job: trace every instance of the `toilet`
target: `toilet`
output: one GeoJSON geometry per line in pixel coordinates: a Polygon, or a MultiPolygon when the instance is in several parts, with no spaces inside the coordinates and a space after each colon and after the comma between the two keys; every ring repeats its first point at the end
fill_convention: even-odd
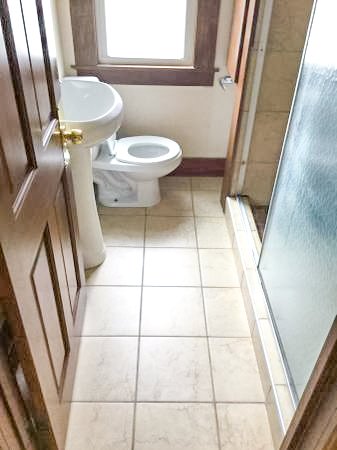
{"type": "Polygon", "coordinates": [[[174,170],[180,165],[182,158],[182,151],[178,143],[168,138],[155,136],[137,136],[118,139],[113,135],[99,146],[92,148],[93,180],[96,186],[96,196],[101,205],[111,207],[147,207],[155,205],[160,201],[159,178],[168,174],[174,170]]]}
{"type": "MultiPolygon", "coordinates": [[[[180,165],[182,158],[182,152],[180,146],[174,141],[164,137],[152,136],[139,136],[116,139],[116,132],[101,144],[90,148],[92,165],[92,172],[96,198],[103,206],[114,207],[147,207],[155,205],[160,201],[159,178],[168,174],[174,170],[180,165]]],[[[82,81],[100,82],[98,78],[93,76],[75,77],[63,77],[63,82],[67,81],[71,82],[82,81]]],[[[119,126],[110,131],[118,131],[119,126]]],[[[122,100],[116,92],[121,104],[122,100]]],[[[90,129],[93,135],[94,129],[90,129]]],[[[88,153],[89,162],[90,157],[88,153]]]]}

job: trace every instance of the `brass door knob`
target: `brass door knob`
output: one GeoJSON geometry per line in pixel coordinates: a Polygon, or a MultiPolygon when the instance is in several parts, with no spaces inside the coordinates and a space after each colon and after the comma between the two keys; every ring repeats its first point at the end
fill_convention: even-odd
{"type": "Polygon", "coordinates": [[[65,131],[63,132],[63,136],[66,141],[75,144],[81,144],[83,141],[83,134],[82,130],[78,129],[71,129],[73,130],[65,131]]]}
{"type": "Polygon", "coordinates": [[[63,124],[55,134],[60,135],[61,135],[64,143],[66,144],[70,143],[75,144],[81,144],[83,141],[83,134],[82,130],[78,129],[66,130],[64,125],[63,127],[63,124]]]}

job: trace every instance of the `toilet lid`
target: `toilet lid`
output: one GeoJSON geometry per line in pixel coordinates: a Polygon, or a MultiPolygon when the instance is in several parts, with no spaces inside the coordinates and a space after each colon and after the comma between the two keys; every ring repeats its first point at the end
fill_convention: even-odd
{"type": "Polygon", "coordinates": [[[136,136],[134,137],[124,138],[117,140],[115,149],[116,151],[116,159],[121,162],[136,164],[154,164],[175,159],[181,152],[180,146],[174,141],[163,137],[151,136],[136,136]]]}

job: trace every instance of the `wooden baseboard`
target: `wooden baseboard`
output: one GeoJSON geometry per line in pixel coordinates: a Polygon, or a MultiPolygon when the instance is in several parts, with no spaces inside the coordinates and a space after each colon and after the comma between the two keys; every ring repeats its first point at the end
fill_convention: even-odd
{"type": "Polygon", "coordinates": [[[193,176],[221,177],[225,176],[224,175],[225,163],[226,159],[224,158],[183,158],[182,162],[178,168],[169,175],[174,176],[186,176],[184,177],[193,176]]]}

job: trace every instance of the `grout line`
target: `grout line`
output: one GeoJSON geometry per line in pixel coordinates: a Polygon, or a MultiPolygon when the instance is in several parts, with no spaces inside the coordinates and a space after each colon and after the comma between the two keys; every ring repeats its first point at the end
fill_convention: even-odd
{"type": "MultiPolygon", "coordinates": [[[[189,285],[159,285],[147,284],[142,286],[142,287],[153,288],[161,288],[159,287],[166,288],[198,288],[217,289],[240,289],[239,285],[234,286],[206,285],[197,285],[193,284],[189,285]]],[[[137,284],[138,285],[117,285],[113,284],[115,285],[88,285],[85,287],[141,287],[137,284]]]]}
{"type": "Polygon", "coordinates": [[[114,405],[125,404],[129,405],[146,404],[156,404],[162,405],[171,404],[184,405],[188,404],[195,405],[232,405],[266,405],[265,402],[239,401],[229,401],[221,400],[217,402],[201,400],[145,400],[140,400],[136,402],[133,400],[72,400],[65,403],[69,403],[88,404],[98,404],[96,403],[107,405],[114,405]]]}
{"type": "MultiPolygon", "coordinates": [[[[223,247],[202,247],[197,245],[191,246],[187,246],[169,245],[171,246],[165,245],[145,245],[145,248],[152,249],[179,249],[177,250],[184,249],[196,249],[198,248],[204,250],[233,250],[231,246],[223,247]]],[[[107,248],[140,249],[144,248],[144,245],[140,246],[134,245],[124,245],[120,244],[112,245],[106,244],[107,248]]],[[[168,219],[168,216],[164,217],[168,219]]]]}
{"type": "MultiPolygon", "coordinates": [[[[147,218],[147,213],[145,216],[144,228],[143,245],[143,254],[142,273],[141,290],[140,305],[139,316],[138,339],[137,360],[135,380],[135,390],[134,411],[132,431],[132,450],[134,450],[135,446],[136,422],[137,408],[138,386],[139,373],[140,355],[141,336],[142,314],[143,295],[144,281],[145,259],[145,242],[146,238],[147,218]]],[[[146,214],[147,210],[146,208],[145,212],[146,214]]]]}
{"type": "MultiPolygon", "coordinates": [[[[219,450],[221,450],[220,429],[219,424],[219,420],[217,412],[216,403],[215,390],[213,374],[212,363],[210,348],[210,344],[208,334],[208,330],[206,314],[206,308],[204,294],[202,276],[200,255],[198,243],[197,241],[197,253],[199,269],[199,273],[201,286],[201,292],[203,308],[204,316],[204,322],[206,334],[206,338],[208,353],[208,357],[210,374],[212,389],[213,403],[216,425],[216,430],[219,450]]],[[[192,196],[192,208],[194,216],[194,221],[195,233],[197,237],[197,227],[194,204],[193,195],[192,196]]]]}
{"type": "Polygon", "coordinates": [[[125,335],[121,334],[101,335],[76,335],[75,337],[79,338],[83,337],[84,338],[139,338],[137,337],[146,338],[170,338],[203,339],[207,338],[216,339],[245,339],[252,340],[251,336],[240,336],[236,335],[230,336],[225,336],[201,335],[195,335],[191,334],[187,335],[180,335],[160,334],[162,335],[154,334],[155,335],[147,334],[131,334],[125,335]]]}
{"type": "Polygon", "coordinates": [[[216,289],[241,289],[241,287],[239,286],[217,286],[209,285],[211,286],[203,285],[149,285],[138,285],[140,284],[134,285],[119,285],[115,284],[111,285],[101,284],[99,285],[87,285],[84,287],[91,287],[89,288],[96,287],[94,288],[106,287],[110,288],[121,287],[139,288],[143,287],[158,288],[162,287],[167,288],[195,288],[216,289]]]}
{"type": "Polygon", "coordinates": [[[247,405],[265,405],[265,402],[241,401],[219,401],[215,402],[213,401],[209,401],[195,400],[197,401],[189,400],[163,400],[159,401],[153,400],[141,400],[136,402],[133,400],[108,400],[110,401],[104,400],[77,400],[73,401],[63,402],[66,403],[91,404],[153,404],[196,404],[211,405],[215,404],[215,405],[219,404],[224,405],[228,404],[230,405],[234,404],[234,405],[238,404],[247,405]]]}
{"type": "MultiPolygon", "coordinates": [[[[195,218],[202,219],[223,219],[225,218],[225,214],[221,215],[196,215],[190,214],[192,215],[173,214],[162,213],[158,214],[148,214],[147,217],[156,218],[167,218],[165,217],[173,218],[184,218],[188,219],[189,218],[191,219],[195,217],[195,218]]],[[[134,217],[132,216],[110,216],[113,217],[134,217]]],[[[143,216],[137,216],[140,217],[145,217],[143,216]]]]}

